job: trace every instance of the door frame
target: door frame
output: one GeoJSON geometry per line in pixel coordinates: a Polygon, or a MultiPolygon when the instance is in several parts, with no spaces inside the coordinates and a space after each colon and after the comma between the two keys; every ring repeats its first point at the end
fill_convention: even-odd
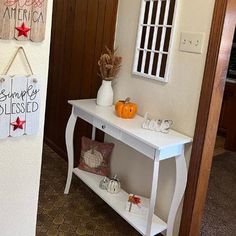
{"type": "Polygon", "coordinates": [[[200,98],[196,124],[188,175],[188,181],[184,201],[179,236],[198,236],[200,233],[201,221],[203,213],[207,191],[209,177],[211,169],[214,148],[220,114],[224,91],[225,81],[232,45],[236,21],[236,4],[235,0],[216,0],[214,10],[208,49],[200,98]]]}

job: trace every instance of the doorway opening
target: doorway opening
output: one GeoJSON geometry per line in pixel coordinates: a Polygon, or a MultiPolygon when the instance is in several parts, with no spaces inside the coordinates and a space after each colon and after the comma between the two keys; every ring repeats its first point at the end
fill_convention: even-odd
{"type": "Polygon", "coordinates": [[[236,23],[236,2],[233,0],[216,0],[215,4],[207,56],[198,111],[197,119],[190,163],[189,168],[188,181],[185,196],[180,229],[180,236],[198,236],[200,232],[201,221],[204,207],[212,161],[215,141],[217,134],[218,125],[223,98],[227,72],[234,35],[236,23]]]}
{"type": "Polygon", "coordinates": [[[234,35],[234,39],[232,47],[231,54],[228,71],[227,75],[225,88],[222,106],[219,124],[218,131],[218,136],[223,138],[220,139],[224,142],[224,149],[234,152],[236,152],[236,128],[235,119],[236,117],[234,113],[235,113],[236,105],[236,32],[234,35]]]}
{"type": "Polygon", "coordinates": [[[235,173],[236,165],[236,116],[235,112],[236,108],[236,32],[234,38],[229,65],[226,82],[222,106],[216,141],[211,171],[208,188],[206,201],[201,228],[201,235],[233,235],[236,231],[236,219],[235,215],[236,201],[236,171],[235,173]]]}

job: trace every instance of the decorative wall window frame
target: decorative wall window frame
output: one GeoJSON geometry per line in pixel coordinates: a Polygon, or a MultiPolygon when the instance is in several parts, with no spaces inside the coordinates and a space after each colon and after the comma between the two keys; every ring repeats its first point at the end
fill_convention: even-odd
{"type": "Polygon", "coordinates": [[[173,46],[173,37],[175,29],[176,21],[175,23],[176,14],[177,10],[178,0],[141,0],[141,5],[139,21],[136,44],[134,60],[133,67],[133,74],[145,77],[163,82],[168,82],[169,76],[169,71],[171,54],[171,50],[173,46]]]}

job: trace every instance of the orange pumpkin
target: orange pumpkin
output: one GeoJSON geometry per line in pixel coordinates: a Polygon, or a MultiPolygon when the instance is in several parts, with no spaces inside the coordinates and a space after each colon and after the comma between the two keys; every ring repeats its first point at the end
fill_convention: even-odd
{"type": "Polygon", "coordinates": [[[129,119],[134,118],[134,117],[137,112],[137,104],[133,103],[130,102],[130,98],[127,98],[123,101],[119,101],[115,104],[115,108],[116,114],[117,116],[122,118],[125,119],[129,119]]]}

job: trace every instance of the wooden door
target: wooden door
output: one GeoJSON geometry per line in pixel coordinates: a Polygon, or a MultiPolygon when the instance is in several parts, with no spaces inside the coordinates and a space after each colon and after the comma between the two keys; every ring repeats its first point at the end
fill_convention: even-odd
{"type": "MultiPolygon", "coordinates": [[[[94,98],[101,83],[100,79],[97,75],[97,62],[105,45],[112,49],[114,42],[116,19],[118,0],[54,0],[53,13],[52,33],[50,57],[50,62],[48,88],[45,128],[45,137],[46,143],[62,156],[66,158],[66,151],[64,135],[67,121],[71,111],[71,107],[66,101],[73,99],[94,98]]],[[[91,127],[81,120],[75,130],[75,158],[78,154],[80,145],[80,138],[82,135],[91,136],[91,127]]]]}

